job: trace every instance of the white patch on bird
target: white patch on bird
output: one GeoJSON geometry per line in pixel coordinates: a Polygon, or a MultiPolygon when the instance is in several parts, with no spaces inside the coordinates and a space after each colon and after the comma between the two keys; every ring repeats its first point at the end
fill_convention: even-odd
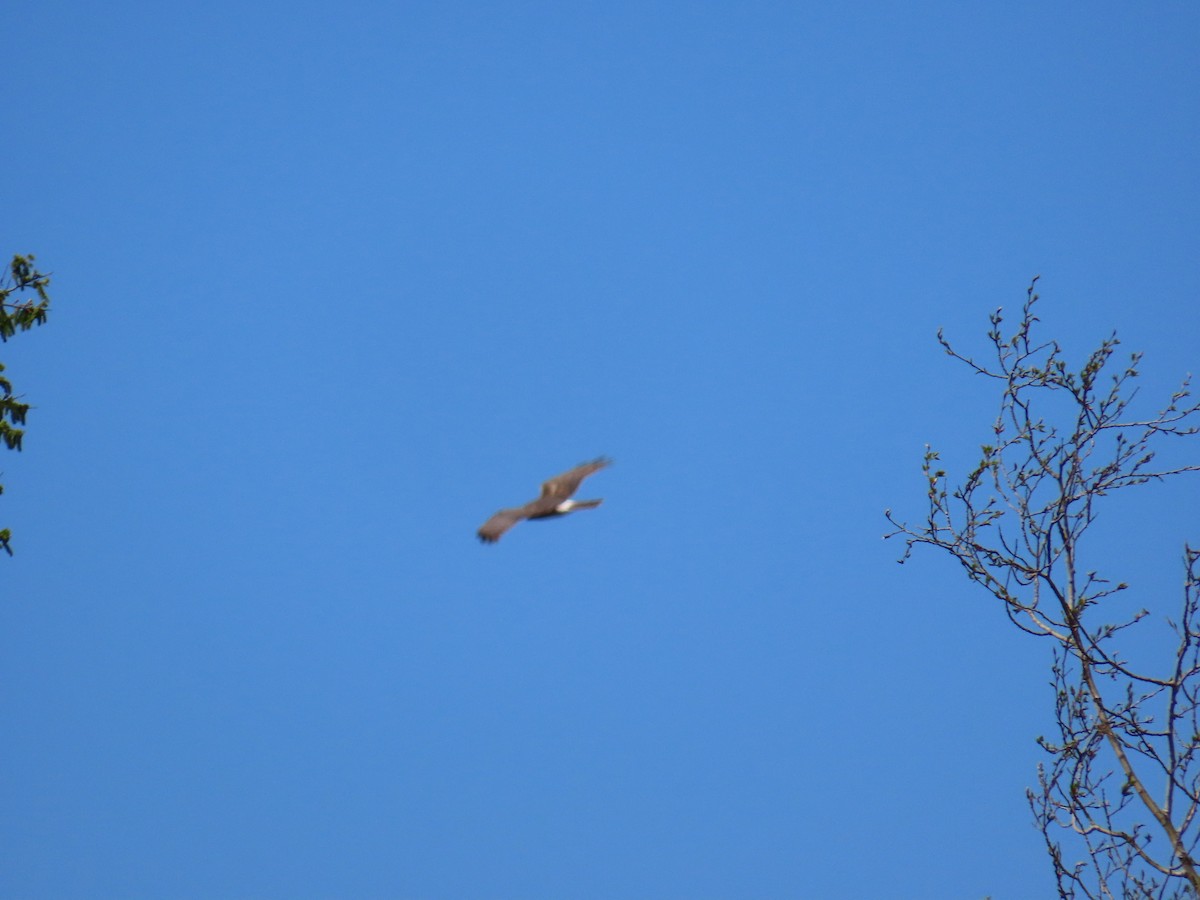
{"type": "Polygon", "coordinates": [[[559,504],[556,508],[556,511],[560,513],[566,513],[572,510],[576,504],[575,501],[568,499],[559,504]]]}

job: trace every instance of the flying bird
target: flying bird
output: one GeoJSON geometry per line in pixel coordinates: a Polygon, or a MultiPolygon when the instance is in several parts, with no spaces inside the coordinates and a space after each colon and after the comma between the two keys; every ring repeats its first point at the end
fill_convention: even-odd
{"type": "Polygon", "coordinates": [[[578,509],[594,508],[603,503],[602,499],[586,500],[571,500],[571,496],[577,491],[584,478],[611,464],[611,459],[603,457],[584,463],[547,481],[542,485],[540,497],[520,507],[500,510],[482,525],[476,534],[483,543],[495,543],[508,530],[523,519],[541,519],[561,516],[578,509]]]}

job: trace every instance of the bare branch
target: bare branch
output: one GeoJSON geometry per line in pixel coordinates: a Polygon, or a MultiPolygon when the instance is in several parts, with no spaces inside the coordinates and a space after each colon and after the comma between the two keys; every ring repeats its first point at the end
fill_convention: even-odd
{"type": "Polygon", "coordinates": [[[1025,633],[1051,639],[1055,651],[1051,671],[1058,738],[1038,740],[1050,759],[1027,796],[1045,842],[1061,897],[1184,897],[1200,893],[1195,852],[1200,838],[1200,553],[1186,547],[1184,604],[1173,625],[1178,641],[1163,672],[1144,671],[1126,662],[1118,638],[1150,616],[1146,609],[1111,622],[1100,618],[1111,599],[1128,587],[1078,567],[1079,548],[1105,497],[1115,491],[1200,470],[1200,465],[1154,467],[1158,441],[1200,433],[1200,404],[1192,400],[1188,378],[1155,415],[1130,415],[1141,356],[1135,353],[1115,374],[1106,375],[1120,342],[1115,333],[1102,341],[1077,371],[1069,368],[1057,341],[1035,341],[1036,277],[1028,290],[1014,333],[1004,337],[1002,309],[991,314],[989,334],[994,360],[985,364],[956,350],[939,330],[937,340],[947,354],[1001,385],[1000,407],[979,461],[958,487],[949,487],[936,450],[927,447],[923,463],[928,509],[920,524],[912,525],[885,513],[894,530],[885,537],[904,539],[903,563],[917,546],[932,546],[956,559],[970,578],[999,600],[1009,620],[1025,633]],[[1053,397],[1058,414],[1050,421],[1040,412],[1053,397]]]}

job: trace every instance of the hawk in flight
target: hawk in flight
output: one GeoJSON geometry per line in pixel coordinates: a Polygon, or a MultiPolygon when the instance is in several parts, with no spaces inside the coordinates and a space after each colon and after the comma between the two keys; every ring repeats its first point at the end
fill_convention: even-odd
{"type": "Polygon", "coordinates": [[[584,478],[611,464],[612,460],[603,457],[582,464],[545,482],[542,486],[540,497],[520,507],[499,510],[477,532],[479,539],[485,543],[495,543],[508,530],[523,519],[541,519],[561,516],[577,509],[595,508],[602,503],[602,499],[586,500],[575,500],[569,499],[576,492],[584,478]]]}

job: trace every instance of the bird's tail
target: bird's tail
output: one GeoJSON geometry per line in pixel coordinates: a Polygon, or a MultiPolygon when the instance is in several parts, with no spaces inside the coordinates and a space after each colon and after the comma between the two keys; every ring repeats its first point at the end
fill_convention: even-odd
{"type": "Polygon", "coordinates": [[[591,500],[586,500],[572,501],[571,510],[594,508],[599,506],[604,501],[601,499],[595,499],[591,500]]]}

